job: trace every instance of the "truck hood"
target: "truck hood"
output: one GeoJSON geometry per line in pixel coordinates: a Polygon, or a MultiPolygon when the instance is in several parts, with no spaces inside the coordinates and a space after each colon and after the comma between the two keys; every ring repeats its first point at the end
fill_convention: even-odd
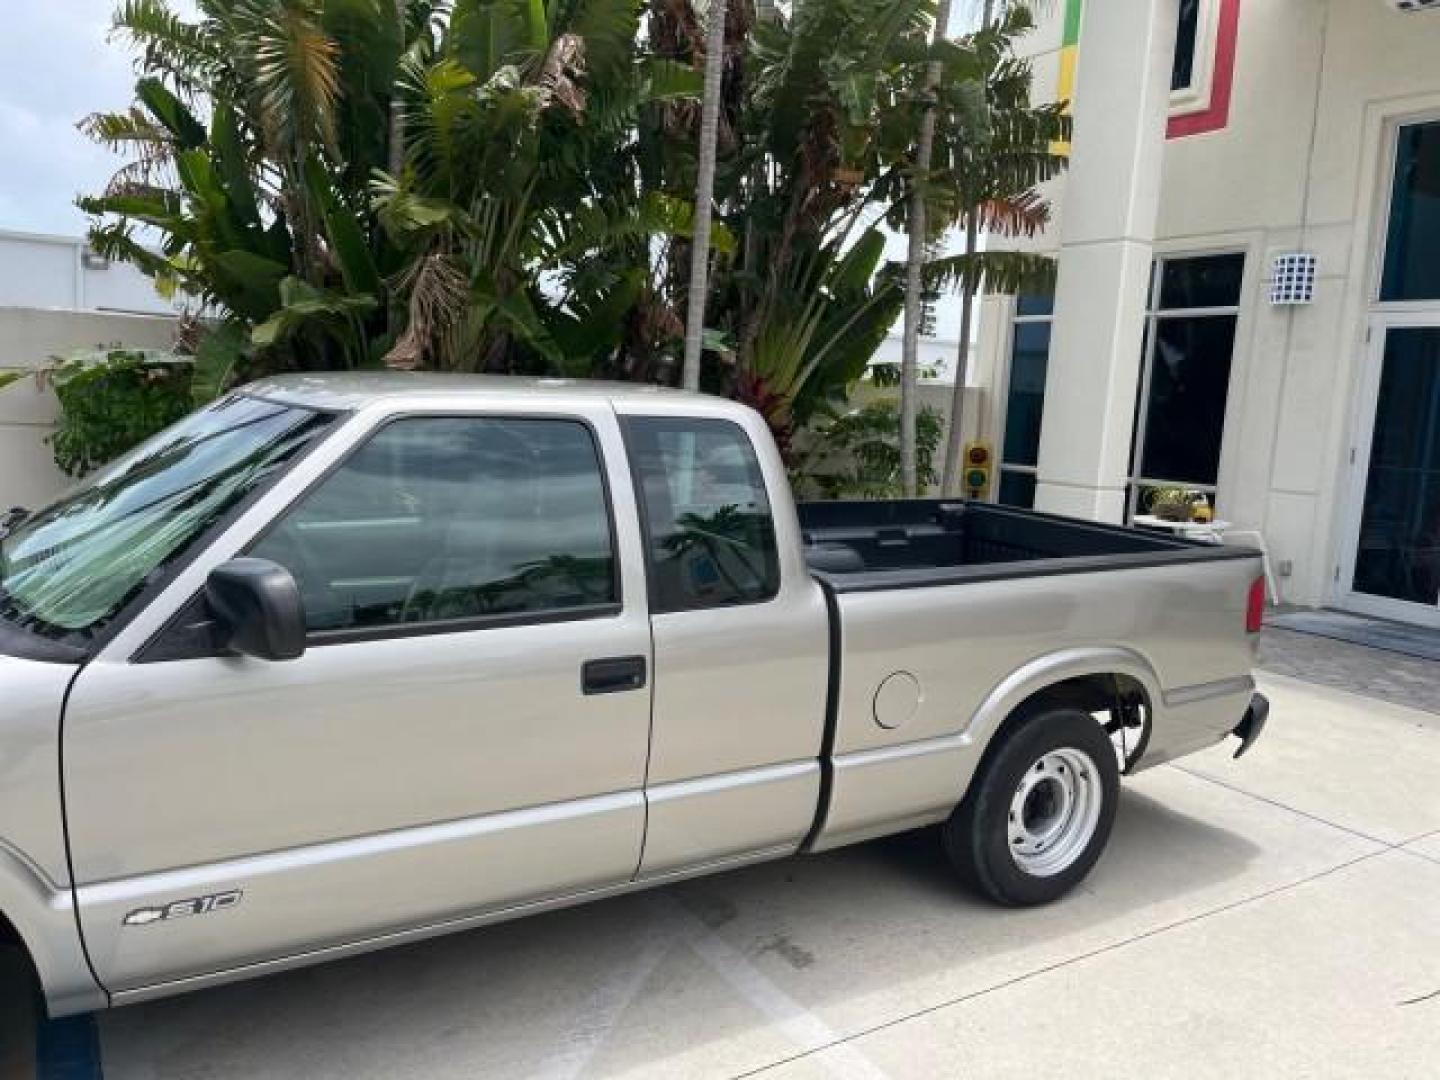
{"type": "Polygon", "coordinates": [[[8,621],[0,620],[0,660],[12,659],[41,662],[68,668],[81,663],[88,657],[86,651],[71,645],[51,640],[32,633],[8,621]]]}

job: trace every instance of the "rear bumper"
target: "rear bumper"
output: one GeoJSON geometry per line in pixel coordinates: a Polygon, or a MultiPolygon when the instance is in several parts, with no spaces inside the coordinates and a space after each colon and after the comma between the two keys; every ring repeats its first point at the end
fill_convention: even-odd
{"type": "Polygon", "coordinates": [[[1237,759],[1247,753],[1262,734],[1266,726],[1270,707],[1268,700],[1263,694],[1255,693],[1241,721],[1233,730],[1232,734],[1241,740],[1241,744],[1233,756],[1237,759]]]}

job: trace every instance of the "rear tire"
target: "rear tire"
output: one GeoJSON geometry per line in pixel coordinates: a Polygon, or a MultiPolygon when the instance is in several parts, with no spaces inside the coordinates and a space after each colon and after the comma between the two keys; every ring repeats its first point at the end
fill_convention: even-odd
{"type": "Polygon", "coordinates": [[[1032,906],[1056,901],[1084,879],[1102,854],[1113,826],[1119,796],[1119,770],[1114,747],[1101,725],[1085,712],[1074,709],[1055,709],[1035,714],[988,754],[962,802],[943,827],[942,840],[948,858],[961,877],[983,895],[1006,906],[1032,906]]]}

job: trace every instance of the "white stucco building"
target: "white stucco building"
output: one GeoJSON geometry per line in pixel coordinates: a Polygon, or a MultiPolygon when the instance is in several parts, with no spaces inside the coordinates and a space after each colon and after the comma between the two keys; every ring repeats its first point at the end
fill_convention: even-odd
{"type": "Polygon", "coordinates": [[[986,390],[979,426],[996,444],[1003,464],[999,498],[1044,509],[1122,521],[1142,507],[1147,484],[1173,482],[1213,494],[1220,517],[1266,537],[1284,599],[1440,626],[1440,3],[1435,0],[1056,0],[1043,27],[1027,41],[1041,98],[1072,101],[1075,126],[1070,173],[1052,187],[1056,223],[1035,245],[1060,259],[1056,296],[987,300],[975,378],[986,390]],[[1290,303],[1271,302],[1277,257],[1291,255],[1299,273],[1290,303]],[[1313,296],[1305,300],[1306,275],[1313,270],[1313,296]]]}
{"type": "MultiPolygon", "coordinates": [[[[167,348],[173,341],[175,308],[156,294],[150,281],[129,265],[108,263],[93,256],[82,239],[0,231],[0,374],[34,371],[75,350],[100,347],[167,348]]],[[[42,379],[25,378],[0,388],[0,512],[14,505],[37,506],[49,500],[71,482],[56,468],[47,439],[53,430],[57,407],[54,395],[42,379]]]]}

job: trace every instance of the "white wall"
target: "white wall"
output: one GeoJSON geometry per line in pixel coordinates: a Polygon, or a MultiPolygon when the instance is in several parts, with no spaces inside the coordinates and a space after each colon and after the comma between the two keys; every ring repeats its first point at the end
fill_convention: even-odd
{"type": "Polygon", "coordinates": [[[1440,13],[1404,14],[1351,0],[1268,0],[1242,5],[1234,101],[1229,128],[1213,135],[1173,141],[1167,147],[1160,229],[1168,252],[1240,247],[1249,254],[1245,296],[1236,348],[1221,479],[1223,516],[1263,528],[1277,562],[1290,562],[1295,569],[1281,589],[1292,602],[1321,605],[1335,599],[1335,573],[1348,529],[1349,470],[1369,304],[1376,290],[1375,258],[1383,189],[1387,187],[1389,118],[1440,108],[1440,13]],[[1320,259],[1316,302],[1306,308],[1271,308],[1266,298],[1273,255],[1292,250],[1312,251],[1320,259]]]}
{"type": "MultiPolygon", "coordinates": [[[[52,358],[83,348],[117,346],[164,349],[172,345],[174,321],[168,318],[101,313],[0,307],[0,372],[32,372],[47,365],[52,358]]],[[[42,380],[29,375],[0,389],[0,511],[16,505],[34,507],[51,499],[71,483],[55,466],[47,440],[58,414],[55,396],[42,380]]]]}
{"type": "MultiPolygon", "coordinates": [[[[1237,249],[1247,252],[1247,271],[1234,358],[1220,480],[1220,513],[1240,525],[1263,528],[1276,563],[1290,562],[1294,572],[1280,584],[1287,601],[1320,605],[1334,600],[1334,572],[1346,538],[1349,473],[1370,303],[1376,289],[1377,231],[1395,118],[1440,115],[1440,12],[1398,13],[1379,3],[1354,0],[1245,0],[1240,9],[1237,66],[1229,124],[1223,131],[1168,141],[1165,150],[1157,249],[1162,255],[1237,249]],[[1289,250],[1310,250],[1320,258],[1317,300],[1308,308],[1271,308],[1266,297],[1272,257],[1289,250]]],[[[977,367],[991,388],[1003,385],[1010,305],[1003,299],[987,300],[977,367]]],[[[1054,86],[1058,72],[1057,25],[1063,4],[1056,3],[1050,22],[1032,38],[1038,99],[1054,86]]],[[[1053,228],[1030,247],[1054,251],[1059,229],[1053,228]]],[[[993,432],[1002,403],[997,400],[985,419],[993,432]]],[[[1063,213],[1063,182],[1052,186],[1054,200],[1063,213]]]]}
{"type": "Polygon", "coordinates": [[[155,314],[175,314],[176,306],[157,295],[149,279],[129,264],[106,262],[87,255],[87,245],[82,239],[0,231],[0,306],[74,310],[95,310],[155,314]]]}

